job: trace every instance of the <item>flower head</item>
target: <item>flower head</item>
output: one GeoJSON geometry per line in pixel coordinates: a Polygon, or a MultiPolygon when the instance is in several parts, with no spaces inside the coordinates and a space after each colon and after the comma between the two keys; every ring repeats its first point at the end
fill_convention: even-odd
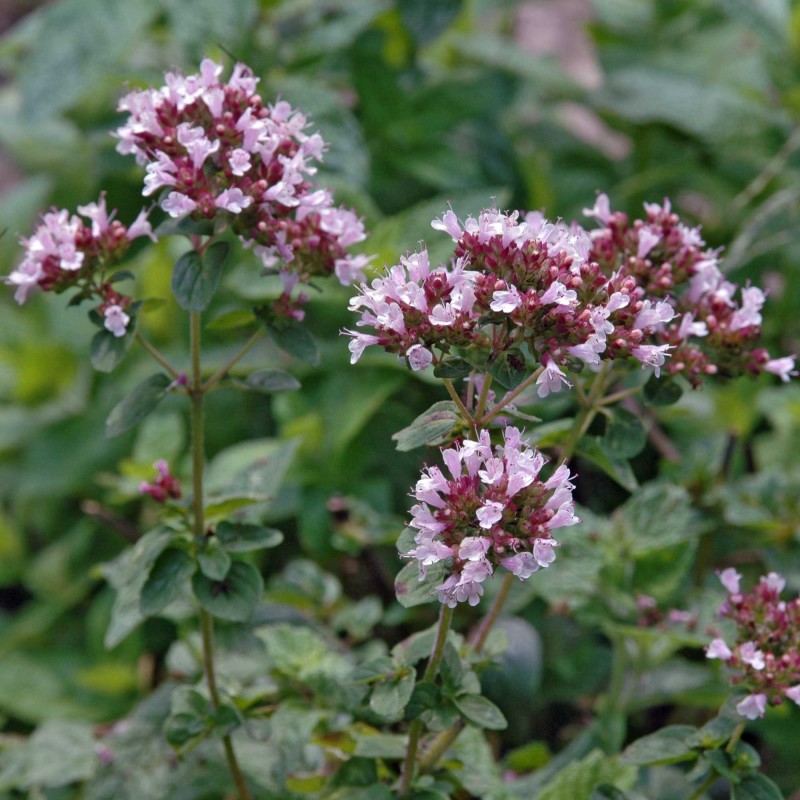
{"type": "Polygon", "coordinates": [[[346,249],[365,238],[363,224],[351,210],[335,207],[330,192],[316,188],[311,179],[326,146],[319,134],[307,132],[308,118],[283,100],[268,106],[256,92],[258,80],[243,63],[235,65],[227,82],[222,78],[223,66],[205,58],[198,74],[167,73],[163,87],[132,91],[120,100],[118,109],[129,116],[116,132],[118,152],[133,155],[146,170],[144,195],[161,193],[160,206],[172,217],[191,216],[198,219],[214,219],[223,213],[234,232],[258,255],[269,270],[280,260],[306,283],[313,276],[335,273],[343,284],[363,277],[364,257],[351,255],[346,249]]]}
{"type": "Polygon", "coordinates": [[[785,586],[785,580],[775,572],[764,575],[750,593],[742,593],[740,585],[741,577],[733,568],[721,572],[719,576],[729,595],[720,610],[720,615],[734,621],[736,632],[729,645],[723,638],[716,638],[709,643],[706,652],[708,658],[721,659],[732,672],[731,683],[745,687],[751,692],[738,703],[737,712],[748,719],[755,719],[764,715],[767,704],[778,705],[786,698],[800,704],[800,597],[789,601],[782,600],[780,596],[785,586]]]}
{"type": "Polygon", "coordinates": [[[509,426],[503,433],[503,442],[493,446],[486,430],[475,440],[465,440],[441,452],[447,472],[435,466],[425,469],[413,493],[418,502],[412,509],[411,527],[416,528],[415,547],[404,555],[418,560],[421,579],[427,566],[447,561],[449,574],[437,588],[441,602],[453,606],[463,600],[476,605],[483,592],[482,583],[501,566],[524,581],[536,570],[549,566],[555,559],[556,542],[552,537],[552,530],[581,521],[574,514],[571,477],[566,467],[558,468],[546,482],[539,477],[546,460],[539,452],[525,444],[518,429],[509,426]]]}

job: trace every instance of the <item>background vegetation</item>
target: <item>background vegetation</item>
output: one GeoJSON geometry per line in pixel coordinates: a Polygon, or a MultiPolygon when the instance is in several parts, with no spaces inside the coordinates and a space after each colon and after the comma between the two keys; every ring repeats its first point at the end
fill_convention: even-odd
{"type": "MultiPolygon", "coordinates": [[[[192,72],[204,55],[245,61],[261,79],[264,98],[280,95],[309,113],[329,145],[321,180],[364,216],[376,265],[391,264],[420,240],[444,257],[449,242],[430,231],[430,220],[451,205],[461,217],[486,206],[545,210],[549,217],[578,218],[600,188],[631,214],[666,195],[712,246],[723,246],[732,280],[769,286],[765,342],[774,353],[800,352],[800,228],[800,8],[786,0],[608,0],[516,3],[499,0],[162,0],[57,0],[22,16],[0,41],[0,143],[5,151],[0,272],[9,273],[19,256],[17,240],[49,205],[72,208],[96,198],[101,187],[126,221],[140,208],[141,171],[114,151],[115,104],[124,86],[157,85],[173,65],[192,72]]],[[[650,438],[624,475],[579,461],[579,495],[587,523],[568,536],[555,568],[512,595],[506,672],[489,673],[486,690],[507,715],[510,727],[491,741],[505,767],[525,775],[575,740],[609,682],[614,636],[628,636],[648,679],[629,692],[620,742],[672,721],[701,724],[727,694],[723,678],[702,657],[704,618],[692,634],[663,632],[641,623],[636,594],[653,596],[661,610],[713,608],[721,596],[712,570],[733,564],[751,580],[770,569],[780,570],[795,593],[800,587],[800,388],[765,379],[706,387],[649,413],[650,438]],[[684,534],[665,542],[658,520],[665,513],[685,516],[684,534]],[[635,504],[627,500],[637,483],[657,481],[635,504]],[[679,497],[658,495],[660,479],[681,486],[679,497]]],[[[20,310],[8,294],[3,300],[0,349],[0,711],[7,742],[50,719],[113,723],[182,669],[179,618],[151,621],[104,647],[114,596],[100,565],[113,559],[150,523],[137,489],[156,458],[184,458],[188,429],[180,406],[167,401],[136,432],[105,439],[104,419],[119,399],[147,373],[143,355],[133,352],[112,377],[92,371],[87,356],[91,330],[81,310],[64,308],[63,298],[42,296],[20,310]]],[[[352,325],[347,290],[325,285],[308,307],[323,353],[318,367],[290,363],[304,391],[273,396],[227,390],[210,397],[208,454],[212,459],[235,442],[255,440],[285,455],[286,472],[268,514],[287,539],[259,563],[269,588],[262,620],[314,618],[352,645],[382,639],[392,644],[435,619],[432,606],[404,610],[394,600],[393,580],[400,567],[394,545],[424,453],[396,451],[391,436],[440,397],[438,390],[388,357],[369,353],[352,369],[339,328],[352,325]]],[[[800,787],[800,709],[786,706],[747,728],[768,773],[788,795],[800,787]]],[[[182,319],[169,304],[141,317],[142,330],[179,363],[182,319]]],[[[167,241],[139,257],[143,286],[167,295],[174,247],[167,241]]],[[[269,290],[236,268],[213,306],[221,313],[232,296],[255,299],[269,290]]],[[[651,769],[645,796],[671,798],[669,766],[651,769]]],[[[221,364],[234,345],[225,330],[207,331],[207,352],[221,364]]],[[[249,365],[286,366],[286,356],[266,342],[247,356],[249,365]]],[[[26,784],[5,765],[0,789],[26,784]]],[[[66,797],[34,771],[43,797],[66,797]]],[[[478,612],[459,608],[456,627],[465,631],[478,612]]],[[[185,798],[208,792],[184,778],[185,798]]],[[[531,412],[557,415],[552,405],[531,412]]]]}

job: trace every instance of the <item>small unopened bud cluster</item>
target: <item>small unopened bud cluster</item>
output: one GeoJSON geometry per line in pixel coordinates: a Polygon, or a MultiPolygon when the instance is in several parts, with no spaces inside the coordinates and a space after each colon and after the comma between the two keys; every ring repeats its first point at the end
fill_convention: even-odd
{"type": "Polygon", "coordinates": [[[538,477],[546,461],[540,452],[526,445],[518,428],[508,427],[503,430],[503,443],[492,447],[488,431],[482,431],[477,440],[464,440],[441,452],[448,474],[436,466],[426,467],[413,492],[418,504],[413,507],[410,525],[418,531],[415,537],[416,547],[404,555],[418,560],[421,581],[428,567],[441,562],[446,563],[448,575],[436,588],[441,602],[451,607],[464,600],[475,606],[483,593],[483,582],[500,566],[523,580],[554,561],[556,543],[550,531],[580,522],[574,513],[571,477],[566,466],[560,466],[547,481],[538,477]]]}
{"type": "Polygon", "coordinates": [[[180,481],[176,477],[171,474],[168,463],[162,458],[154,463],[157,474],[150,482],[142,482],[139,487],[140,494],[148,495],[154,500],[159,503],[164,503],[169,499],[179,499],[182,493],[180,481]]]}
{"type": "Polygon", "coordinates": [[[733,621],[738,629],[730,644],[720,637],[712,640],[706,650],[708,658],[721,660],[734,672],[730,683],[744,686],[750,693],[736,705],[738,713],[749,719],[763,717],[767,705],[779,706],[786,697],[800,705],[800,596],[790,601],[781,600],[780,596],[786,581],[774,572],[762,577],[751,593],[743,594],[740,588],[740,575],[733,569],[725,569],[719,576],[729,595],[720,608],[720,615],[733,621]]]}
{"type": "Polygon", "coordinates": [[[455,244],[451,265],[432,266],[426,249],[406,257],[369,285],[363,284],[349,307],[362,315],[356,325],[374,329],[374,333],[348,331],[353,364],[368,346],[376,345],[405,358],[413,371],[437,364],[456,347],[482,351],[490,362],[513,349],[530,352],[542,368],[537,383],[540,398],[570,385],[568,374],[585,366],[597,368],[603,360],[632,360],[653,368],[657,377],[669,357],[669,373],[682,373],[696,386],[705,375],[771,372],[786,380],[794,373],[794,357],[774,359],[754,345],[760,334],[762,292],[754,287],[743,288],[739,304],[734,298],[738,287],[722,278],[715,252],[705,250],[697,229],[686,228],[666,206],[646,205],[647,219],[630,226],[624,213],[611,214],[607,197],[601,194],[588,214],[605,226],[589,233],[579,225],[547,222],[540,213],[508,214],[491,208],[461,222],[451,210],[432,222],[432,228],[448,233],[455,244]]]}
{"type": "Polygon", "coordinates": [[[298,276],[303,283],[317,275],[335,274],[344,285],[362,277],[367,257],[349,255],[345,249],[365,238],[364,226],[351,210],[335,207],[329,191],[315,187],[308,179],[316,173],[316,162],[321,160],[325,144],[319,133],[306,133],[307,118],[283,100],[267,106],[256,92],[258,80],[244,64],[236,64],[227,82],[221,80],[223,66],[205,58],[197,75],[167,74],[162,88],[133,91],[121,99],[118,110],[130,113],[127,123],[117,130],[119,153],[134,155],[138,163],[146,166],[144,195],[161,192],[160,206],[171,216],[211,220],[224,216],[234,232],[260,256],[266,269],[279,269],[289,293],[298,276]]]}
{"type": "Polygon", "coordinates": [[[97,311],[105,328],[118,337],[124,336],[131,320],[129,313],[133,300],[116,292],[109,279],[134,239],[143,236],[156,240],[144,210],[129,227],[114,218],[116,212],[108,212],[104,193],[97,202],[78,207],[79,217],[64,210],[54,210],[42,216],[42,221],[32,236],[20,240],[25,252],[22,263],[6,278],[6,283],[16,287],[15,298],[18,303],[23,304],[33,290],[60,292],[73,288],[78,290],[77,299],[92,299],[100,301],[97,311]]]}

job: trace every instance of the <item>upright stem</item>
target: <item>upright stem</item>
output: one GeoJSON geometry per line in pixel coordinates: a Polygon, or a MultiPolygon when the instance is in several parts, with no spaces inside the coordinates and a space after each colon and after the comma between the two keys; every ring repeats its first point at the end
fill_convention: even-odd
{"type": "Polygon", "coordinates": [[[507,573],[504,577],[499,591],[489,611],[480,624],[471,642],[473,651],[477,654],[481,652],[492,629],[503,608],[512,585],[514,577],[512,573],[507,573]]]}
{"type": "Polygon", "coordinates": [[[443,382],[451,398],[458,408],[465,422],[474,425],[475,421],[469,411],[464,404],[450,379],[443,379],[443,382]]]}
{"type": "MultiPolygon", "coordinates": [[[[201,364],[201,320],[199,312],[190,312],[190,348],[191,374],[188,389],[191,406],[192,484],[193,533],[198,541],[205,535],[203,476],[204,470],[204,393],[201,364]]],[[[221,704],[214,663],[214,645],[213,618],[202,606],[199,611],[202,646],[203,668],[212,706],[215,711],[221,704]]],[[[222,740],[228,766],[236,786],[240,800],[253,800],[237,760],[230,736],[226,734],[222,740]]]]}
{"type": "MultiPolygon", "coordinates": [[[[567,462],[572,456],[581,437],[586,431],[596,415],[608,376],[608,366],[606,362],[597,375],[587,396],[582,399],[582,406],[575,419],[571,435],[561,454],[558,466],[567,462]]],[[[500,589],[489,611],[482,621],[471,641],[472,649],[477,653],[481,652],[493,627],[501,613],[513,583],[514,577],[510,572],[504,578],[500,589]]],[[[420,771],[426,772],[432,769],[456,739],[463,728],[463,723],[459,722],[438,734],[420,760],[420,771]]],[[[534,381],[542,368],[524,381],[517,389],[509,393],[482,418],[478,420],[478,424],[484,425],[493,417],[509,402],[534,381]]],[[[404,780],[408,774],[404,769],[404,780]]]]}
{"type": "MultiPolygon", "coordinates": [[[[435,641],[433,646],[432,653],[422,678],[423,682],[434,682],[444,651],[445,645],[453,614],[453,608],[443,604],[441,608],[435,641]]],[[[419,719],[414,719],[409,729],[409,737],[406,754],[403,766],[399,795],[402,800],[409,797],[411,792],[419,743],[423,728],[423,722],[419,719]]]]}

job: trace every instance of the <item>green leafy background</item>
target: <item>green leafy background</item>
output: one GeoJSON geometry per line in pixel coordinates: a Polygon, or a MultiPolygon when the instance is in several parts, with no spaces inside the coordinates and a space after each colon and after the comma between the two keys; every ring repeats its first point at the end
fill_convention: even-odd
{"type": "MultiPolygon", "coordinates": [[[[319,178],[364,217],[376,268],[426,241],[434,258],[447,258],[449,239],[430,230],[430,220],[451,205],[461,217],[491,203],[573,219],[604,189],[616,207],[638,214],[642,202],[671,197],[675,208],[715,247],[724,246],[731,279],[770,286],[764,334],[774,353],[800,352],[800,154],[800,7],[788,0],[595,0],[520,4],[501,0],[167,0],[56,0],[44,5],[8,4],[11,26],[0,41],[0,144],[3,150],[0,257],[6,275],[20,257],[16,239],[31,231],[41,210],[90,202],[102,188],[125,222],[140,209],[141,170],[114,152],[115,105],[126,86],[158,84],[167,68],[194,70],[203,55],[245,61],[261,79],[265,99],[279,95],[308,112],[330,146],[319,178]]],[[[568,530],[556,565],[511,593],[510,648],[483,677],[491,708],[455,694],[435,713],[467,708],[496,725],[500,708],[509,725],[486,740],[474,729],[459,739],[460,791],[476,797],[687,797],[678,766],[654,765],[636,775],[630,764],[602,757],[667,723],[698,726],[713,717],[726,695],[725,682],[704,660],[705,627],[722,595],[712,570],[735,563],[750,582],[767,569],[781,569],[794,593],[800,588],[800,389],[765,379],[705,387],[672,405],[647,407],[644,432],[624,408],[591,429],[577,467],[584,525],[568,530]],[[623,690],[624,722],[587,726],[586,708],[600,708],[612,671],[612,643],[624,639],[635,668],[623,690]],[[702,614],[694,631],[637,626],[636,596],[647,594],[665,611],[677,607],[702,614]],[[520,780],[503,782],[495,757],[520,780]]],[[[120,554],[156,521],[136,490],[160,457],[188,474],[186,411],[135,347],[112,374],[94,372],[88,360],[92,326],[60,297],[40,296],[18,309],[8,292],[0,321],[0,715],[0,797],[15,789],[45,797],[211,797],[228,784],[219,755],[208,741],[185,755],[177,768],[154,742],[166,717],[173,741],[188,741],[209,722],[196,707],[169,699],[170,680],[198,671],[187,642],[185,597],[154,584],[147,597],[166,614],[141,624],[137,587],[120,554]],[[149,766],[132,781],[98,764],[92,725],[125,717],[129,725],[114,738],[118,758],[149,766]],[[120,402],[133,403],[146,419],[135,429],[120,420],[120,402]],[[68,785],[89,779],[89,795],[66,794],[68,785]]],[[[328,701],[332,688],[366,708],[342,784],[325,786],[326,796],[385,797],[364,756],[397,757],[397,743],[375,727],[401,718],[414,686],[412,678],[380,678],[367,701],[350,679],[354,666],[385,657],[383,676],[400,667],[388,648],[434,621],[433,606],[396,603],[393,582],[401,567],[395,548],[419,466],[436,451],[396,447],[392,437],[444,396],[433,383],[377,352],[351,368],[340,328],[352,325],[347,290],[327,284],[313,294],[307,317],[320,351],[286,354],[279,339],[266,340],[248,353],[239,377],[260,369],[263,377],[214,393],[207,404],[210,516],[247,506],[254,522],[283,531],[284,544],[236,563],[251,594],[266,585],[265,603],[231,600],[220,639],[232,649],[225,670],[258,702],[289,697],[241,748],[245,768],[264,791],[299,798],[324,790],[313,779],[336,731],[328,701]],[[235,621],[250,617],[255,638],[244,637],[235,621]]],[[[230,255],[205,317],[204,346],[210,369],[219,368],[238,346],[238,304],[268,297],[275,287],[252,280],[254,262],[240,252],[230,255]]],[[[800,787],[800,709],[784,706],[747,730],[769,776],[787,795],[800,787]]],[[[141,329],[175,362],[186,367],[185,316],[172,300],[140,316],[141,329]]],[[[168,239],[131,257],[142,297],[168,297],[177,240],[168,239]]],[[[136,545],[163,570],[189,581],[179,557],[157,535],[136,545]]],[[[566,406],[541,404],[526,410],[546,420],[537,430],[543,445],[558,441],[557,419],[566,406]]],[[[769,786],[754,776],[736,787],[736,797],[771,797],[769,786]]],[[[455,627],[466,631],[478,612],[459,608],[455,627]]],[[[431,784],[425,797],[446,797],[453,788],[431,784]]]]}

